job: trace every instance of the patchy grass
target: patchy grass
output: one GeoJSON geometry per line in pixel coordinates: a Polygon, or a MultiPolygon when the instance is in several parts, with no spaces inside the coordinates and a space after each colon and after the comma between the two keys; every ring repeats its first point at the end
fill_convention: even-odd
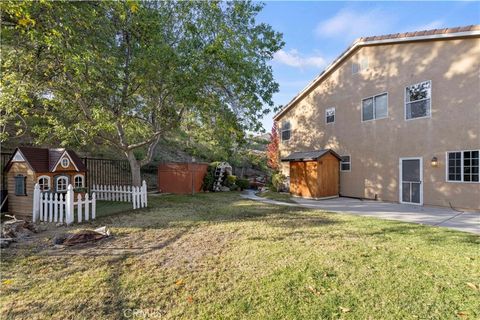
{"type": "Polygon", "coordinates": [[[280,192],[267,191],[263,192],[259,192],[256,194],[257,196],[273,200],[285,202],[290,203],[296,203],[293,199],[291,195],[288,193],[280,192]]]}
{"type": "MultiPolygon", "coordinates": [[[[95,223],[85,224],[80,228],[106,225],[111,226],[114,237],[95,244],[59,249],[51,247],[52,230],[38,234],[35,238],[2,251],[0,319],[131,319],[133,312],[150,315],[150,319],[213,319],[428,319],[478,319],[480,315],[480,276],[479,237],[447,229],[297,208],[282,207],[241,199],[237,193],[209,193],[193,196],[166,196],[149,198],[150,208],[101,217],[95,223]]],[[[62,227],[59,232],[75,229],[62,227]]]]}
{"type": "Polygon", "coordinates": [[[133,206],[131,202],[125,202],[105,201],[97,200],[96,205],[96,213],[98,217],[103,217],[111,215],[129,211],[132,211],[133,206]]]}

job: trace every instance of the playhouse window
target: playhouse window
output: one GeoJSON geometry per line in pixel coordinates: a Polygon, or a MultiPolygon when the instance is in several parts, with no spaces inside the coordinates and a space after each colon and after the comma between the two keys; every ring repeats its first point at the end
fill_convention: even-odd
{"type": "Polygon", "coordinates": [[[68,168],[69,164],[70,164],[69,159],[65,157],[66,158],[63,158],[61,162],[61,166],[64,168],[68,168]]]}
{"type": "Polygon", "coordinates": [[[50,190],[50,177],[48,176],[41,176],[40,178],[39,176],[38,183],[41,191],[46,191],[50,190]]]}
{"type": "Polygon", "coordinates": [[[15,175],[15,195],[18,196],[23,196],[27,195],[26,192],[26,176],[21,175],[17,175],[16,177],[15,175]]]}
{"type": "Polygon", "coordinates": [[[74,187],[77,188],[83,188],[84,186],[84,176],[82,175],[76,175],[74,178],[74,187]]]}
{"type": "Polygon", "coordinates": [[[56,189],[57,192],[65,192],[67,191],[68,179],[67,177],[63,176],[57,178],[56,189]]]}

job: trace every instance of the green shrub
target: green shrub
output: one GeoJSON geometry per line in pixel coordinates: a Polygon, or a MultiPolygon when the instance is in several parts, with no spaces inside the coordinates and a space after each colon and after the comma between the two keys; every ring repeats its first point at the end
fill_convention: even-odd
{"type": "Polygon", "coordinates": [[[242,190],[247,189],[249,188],[250,184],[248,179],[237,179],[236,181],[236,185],[242,190]]]}
{"type": "Polygon", "coordinates": [[[202,190],[205,191],[213,191],[213,188],[215,180],[214,176],[216,167],[218,166],[219,162],[213,162],[209,164],[206,174],[205,174],[202,186],[202,190]]]}
{"type": "Polygon", "coordinates": [[[226,179],[225,184],[228,187],[230,187],[236,184],[237,177],[234,175],[228,175],[226,179]]]}
{"type": "Polygon", "coordinates": [[[282,190],[286,181],[286,176],[280,173],[276,173],[272,175],[272,191],[273,191],[277,192],[282,190]]]}

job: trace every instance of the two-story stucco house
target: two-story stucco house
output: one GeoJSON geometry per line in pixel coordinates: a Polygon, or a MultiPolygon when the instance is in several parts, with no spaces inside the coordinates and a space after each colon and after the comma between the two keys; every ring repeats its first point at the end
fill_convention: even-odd
{"type": "MultiPolygon", "coordinates": [[[[280,153],[282,158],[287,159],[291,153],[330,149],[340,156],[340,195],[421,205],[451,206],[455,208],[475,210],[480,210],[479,156],[480,138],[480,25],[360,38],[281,110],[273,117],[280,129],[281,140],[280,153]]],[[[282,162],[282,172],[287,176],[291,176],[289,162],[282,162]]]]}

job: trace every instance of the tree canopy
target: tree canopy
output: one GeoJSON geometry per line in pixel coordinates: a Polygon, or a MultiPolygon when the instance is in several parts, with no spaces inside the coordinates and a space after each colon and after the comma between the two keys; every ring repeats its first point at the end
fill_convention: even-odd
{"type": "Polygon", "coordinates": [[[3,140],[8,137],[8,127],[31,131],[39,144],[55,137],[65,145],[95,143],[106,143],[120,150],[131,163],[133,183],[140,184],[140,167],[150,161],[160,138],[183,125],[214,130],[230,138],[240,136],[247,130],[257,130],[261,127],[260,120],[273,106],[272,96],[278,89],[268,62],[283,45],[282,37],[268,25],[255,21],[263,5],[249,2],[188,2],[178,1],[140,2],[132,1],[110,2],[13,2],[2,2],[1,48],[2,52],[2,94],[0,98],[2,135],[3,140]],[[142,159],[136,159],[134,151],[144,150],[142,159]]]}

